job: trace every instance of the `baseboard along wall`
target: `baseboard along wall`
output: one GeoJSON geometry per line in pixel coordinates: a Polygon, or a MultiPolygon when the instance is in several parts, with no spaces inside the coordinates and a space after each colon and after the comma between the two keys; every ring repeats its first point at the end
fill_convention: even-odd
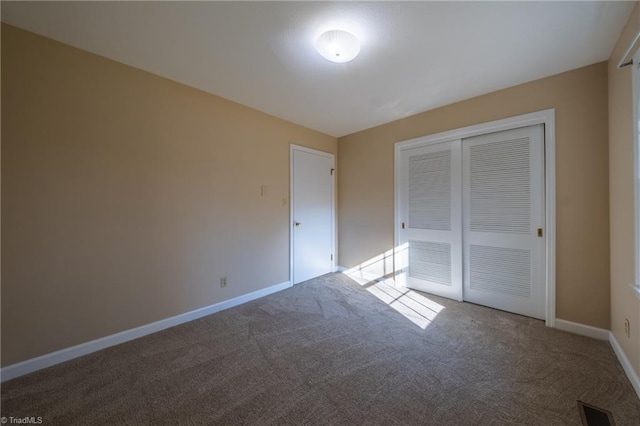
{"type": "Polygon", "coordinates": [[[604,329],[586,325],[569,321],[556,318],[555,321],[555,328],[572,333],[592,338],[599,340],[603,340],[608,341],[609,337],[610,331],[604,329]]]}
{"type": "MultiPolygon", "coordinates": [[[[290,280],[266,288],[208,306],[152,323],[47,354],[2,368],[0,372],[0,383],[9,380],[85,355],[141,337],[200,318],[237,306],[286,289],[292,286],[290,280]]],[[[613,334],[608,330],[560,319],[555,319],[555,328],[572,333],[596,339],[609,341],[617,357],[639,398],[640,398],[640,378],[613,334]]],[[[345,272],[348,268],[338,266],[338,272],[345,272]]]]}
{"type": "MultiPolygon", "coordinates": [[[[628,378],[635,390],[640,399],[640,379],[633,366],[624,353],[611,331],[604,329],[573,322],[561,319],[555,318],[553,327],[560,330],[600,340],[608,341],[611,345],[628,378]]],[[[358,270],[352,271],[352,273],[355,277],[368,279],[371,281],[377,281],[380,277],[358,270]]],[[[352,270],[343,266],[338,266],[338,271],[344,273],[352,270]]]]}
{"type": "Polygon", "coordinates": [[[632,364],[628,359],[614,335],[611,331],[582,324],[572,322],[560,319],[556,319],[556,328],[565,331],[601,340],[605,340],[609,342],[614,352],[633,387],[639,399],[640,397],[640,379],[632,364]]]}
{"type": "Polygon", "coordinates": [[[634,368],[632,364],[627,357],[621,347],[617,340],[612,332],[609,332],[609,341],[617,357],[623,368],[635,391],[640,400],[640,378],[634,368]]]}
{"type": "Polygon", "coordinates": [[[138,327],[64,349],[4,367],[0,371],[0,382],[2,382],[52,366],[85,355],[135,339],[209,315],[246,303],[291,287],[291,282],[287,281],[266,288],[198,309],[138,327]]]}

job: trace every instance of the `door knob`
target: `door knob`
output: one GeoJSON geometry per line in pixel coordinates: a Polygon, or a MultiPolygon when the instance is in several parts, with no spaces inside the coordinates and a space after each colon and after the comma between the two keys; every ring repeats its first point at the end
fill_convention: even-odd
{"type": "Polygon", "coordinates": [[[299,222],[295,222],[295,226],[298,227],[302,226],[301,225],[301,223],[299,222]]]}

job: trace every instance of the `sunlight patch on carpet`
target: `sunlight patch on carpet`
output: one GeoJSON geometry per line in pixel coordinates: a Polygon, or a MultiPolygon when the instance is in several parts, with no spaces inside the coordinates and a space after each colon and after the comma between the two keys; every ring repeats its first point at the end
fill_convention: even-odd
{"type": "Polygon", "coordinates": [[[446,308],[436,302],[412,290],[404,288],[398,289],[389,285],[384,282],[377,282],[366,289],[372,294],[390,306],[416,325],[425,330],[441,311],[446,308]]]}
{"type": "Polygon", "coordinates": [[[370,293],[394,309],[420,328],[426,329],[440,312],[446,308],[422,294],[405,287],[397,287],[394,281],[393,257],[406,249],[406,244],[375,256],[343,272],[347,276],[365,288],[370,293]]]}

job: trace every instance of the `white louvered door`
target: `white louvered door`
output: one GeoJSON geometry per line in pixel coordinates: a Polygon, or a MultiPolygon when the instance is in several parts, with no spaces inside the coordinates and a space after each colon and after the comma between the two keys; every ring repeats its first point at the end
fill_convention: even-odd
{"type": "Polygon", "coordinates": [[[462,144],[463,200],[464,300],[540,319],[545,319],[544,268],[544,239],[538,235],[538,229],[544,232],[544,128],[541,124],[464,139],[462,144]]]}
{"type": "Polygon", "coordinates": [[[399,195],[399,212],[403,224],[399,229],[400,254],[398,258],[401,264],[400,284],[415,289],[462,301],[462,247],[461,224],[461,165],[460,140],[402,150],[399,195]]]}

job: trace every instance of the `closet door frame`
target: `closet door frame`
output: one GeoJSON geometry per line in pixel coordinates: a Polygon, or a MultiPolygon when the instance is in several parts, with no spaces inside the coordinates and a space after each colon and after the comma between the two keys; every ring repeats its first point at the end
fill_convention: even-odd
{"type": "MultiPolygon", "coordinates": [[[[545,324],[550,327],[555,327],[556,313],[556,285],[555,281],[556,269],[556,219],[555,186],[555,108],[540,111],[462,128],[403,141],[397,142],[394,148],[394,242],[396,248],[400,246],[400,240],[402,219],[401,215],[400,196],[401,171],[400,166],[401,152],[407,149],[492,133],[500,131],[540,124],[544,124],[544,139],[545,143],[544,158],[544,166],[545,188],[544,187],[546,232],[545,249],[545,269],[544,273],[545,285],[545,324]]],[[[403,272],[399,269],[400,260],[394,258],[396,274],[403,272]]],[[[401,277],[397,277],[396,282],[402,282],[401,277]]]]}

